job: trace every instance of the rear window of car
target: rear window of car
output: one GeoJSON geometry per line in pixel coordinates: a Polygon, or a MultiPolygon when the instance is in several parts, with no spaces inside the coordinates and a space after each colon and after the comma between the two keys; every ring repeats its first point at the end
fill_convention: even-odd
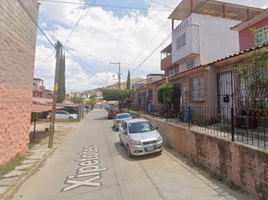
{"type": "Polygon", "coordinates": [[[124,115],[120,115],[119,114],[118,119],[126,118],[129,118],[131,116],[126,114],[124,115]]]}

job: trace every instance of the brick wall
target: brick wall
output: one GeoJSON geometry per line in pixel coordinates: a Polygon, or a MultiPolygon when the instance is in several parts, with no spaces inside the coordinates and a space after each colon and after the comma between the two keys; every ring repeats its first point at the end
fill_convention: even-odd
{"type": "Polygon", "coordinates": [[[20,0],[23,4],[25,6],[25,10],[22,6],[18,1],[19,0],[1,0],[0,3],[0,26],[8,32],[15,38],[28,47],[29,49],[33,50],[35,49],[37,24],[38,20],[38,13],[39,3],[35,0],[20,0]]]}
{"type": "MultiPolygon", "coordinates": [[[[256,198],[264,200],[268,198],[268,152],[254,147],[235,142],[231,142],[230,140],[204,133],[195,132],[171,123],[166,123],[165,120],[154,119],[146,116],[146,118],[154,124],[154,125],[159,127],[159,131],[164,139],[165,145],[167,143],[175,149],[179,153],[200,163],[206,167],[212,172],[218,176],[222,177],[227,181],[233,181],[236,185],[241,187],[245,192],[256,198]]],[[[139,117],[138,113],[135,117],[139,117]]]]}
{"type": "MultiPolygon", "coordinates": [[[[37,27],[20,5],[17,0],[9,0],[7,1],[0,1],[0,84],[0,109],[1,113],[0,118],[0,166],[6,163],[17,154],[26,152],[28,150],[29,142],[32,92],[32,85],[34,74],[35,43],[36,39],[36,33],[37,27]]],[[[38,5],[37,1],[24,1],[24,3],[32,15],[33,19],[37,21],[38,5]]]]}

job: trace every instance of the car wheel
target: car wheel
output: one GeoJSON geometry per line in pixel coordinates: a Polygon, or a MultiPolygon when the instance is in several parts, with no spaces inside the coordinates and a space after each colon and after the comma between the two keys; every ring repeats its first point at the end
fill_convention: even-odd
{"type": "Polygon", "coordinates": [[[129,158],[133,157],[132,156],[131,151],[129,145],[127,145],[127,153],[129,158]]]}
{"type": "Polygon", "coordinates": [[[69,117],[69,119],[73,119],[73,117],[69,117]]]}

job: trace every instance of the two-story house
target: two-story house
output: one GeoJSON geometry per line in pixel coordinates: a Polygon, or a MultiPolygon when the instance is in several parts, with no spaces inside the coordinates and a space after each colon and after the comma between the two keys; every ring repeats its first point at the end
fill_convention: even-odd
{"type": "MultiPolygon", "coordinates": [[[[165,70],[166,80],[179,85],[181,97],[179,103],[184,106],[205,106],[216,107],[221,106],[226,108],[231,106],[231,95],[233,92],[233,85],[231,85],[233,78],[232,67],[226,68],[218,67],[214,67],[208,64],[239,52],[239,34],[229,29],[235,26],[243,21],[260,14],[263,9],[217,1],[187,0],[182,0],[169,17],[172,22],[172,39],[171,44],[164,48],[161,52],[162,57],[161,64],[161,70],[165,70]],[[177,27],[174,27],[176,20],[180,21],[177,27]],[[226,104],[226,99],[229,99],[226,104]]],[[[137,89],[136,93],[143,91],[146,86],[137,89]]],[[[154,83],[161,85],[165,80],[161,81],[154,83]]],[[[154,99],[153,102],[158,101],[154,99]]],[[[148,84],[146,87],[149,88],[148,84]]]]}
{"type": "Polygon", "coordinates": [[[239,33],[239,43],[240,51],[244,51],[245,50],[262,44],[266,42],[268,42],[268,9],[266,9],[254,17],[252,17],[240,23],[233,27],[231,27],[231,30],[236,31],[239,33]]]}

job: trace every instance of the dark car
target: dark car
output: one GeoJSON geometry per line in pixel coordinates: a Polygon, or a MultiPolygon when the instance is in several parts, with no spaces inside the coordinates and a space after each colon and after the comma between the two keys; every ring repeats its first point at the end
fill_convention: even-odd
{"type": "Polygon", "coordinates": [[[119,109],[117,108],[110,108],[108,112],[108,119],[112,119],[119,113],[120,113],[119,109]]]}

